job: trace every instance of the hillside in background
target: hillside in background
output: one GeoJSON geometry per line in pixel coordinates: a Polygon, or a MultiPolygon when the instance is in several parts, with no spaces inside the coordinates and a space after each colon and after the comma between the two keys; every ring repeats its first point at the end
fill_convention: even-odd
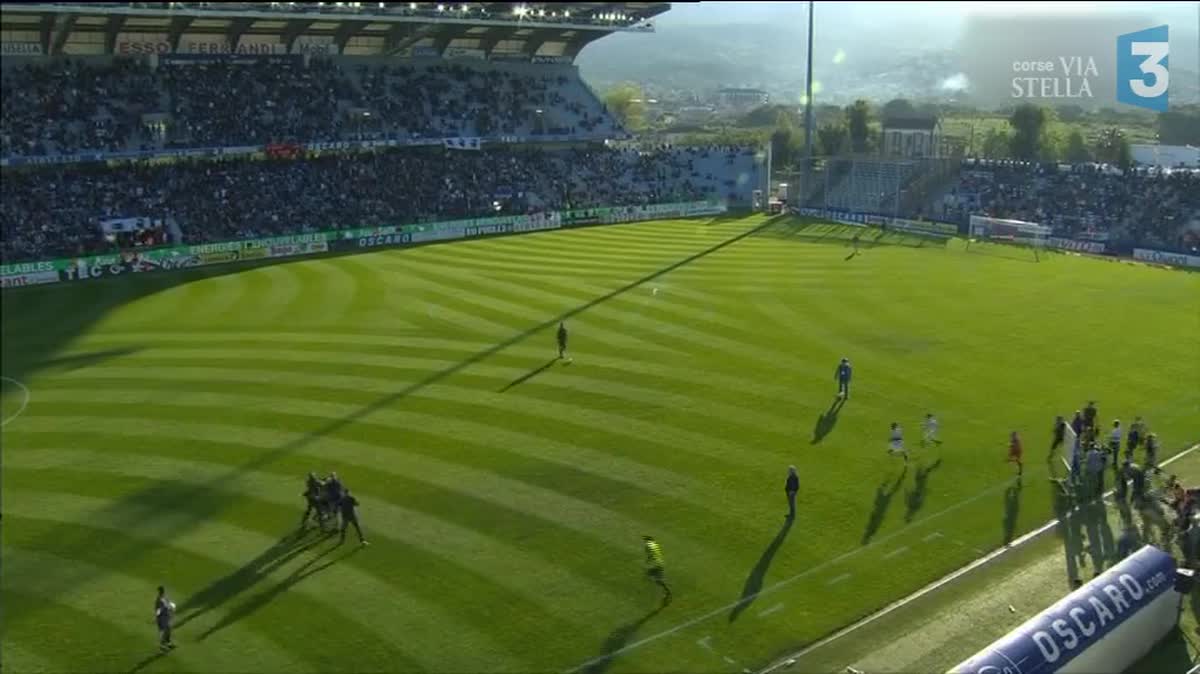
{"type": "MultiPolygon", "coordinates": [[[[582,73],[592,86],[602,90],[622,81],[638,82],[652,95],[703,94],[725,86],[759,87],[769,92],[775,102],[799,102],[804,89],[806,13],[803,4],[705,3],[677,6],[659,19],[657,34],[616,34],[590,45],[577,59],[582,73]]],[[[971,92],[961,90],[962,74],[971,63],[1012,60],[1008,53],[982,54],[971,51],[967,17],[942,8],[905,4],[848,3],[843,5],[818,3],[814,55],[814,76],[817,94],[824,102],[845,103],[860,97],[880,101],[897,97],[986,104],[992,101],[972,101],[971,92]]],[[[1200,59],[1195,6],[1181,4],[1165,8],[1149,3],[1137,6],[1145,15],[1114,18],[1136,28],[1154,21],[1171,21],[1171,104],[1200,103],[1200,59]]],[[[1113,101],[1096,98],[1092,107],[1111,106],[1113,101]]],[[[1072,22],[1069,17],[1049,17],[1044,21],[1072,22]]]]}

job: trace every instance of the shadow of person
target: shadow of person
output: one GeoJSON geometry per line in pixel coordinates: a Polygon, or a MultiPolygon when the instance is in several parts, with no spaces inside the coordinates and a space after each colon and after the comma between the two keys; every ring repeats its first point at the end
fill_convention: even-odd
{"type": "Polygon", "coordinates": [[[862,545],[866,545],[876,533],[881,526],[892,499],[898,491],[907,472],[908,468],[906,464],[895,482],[889,486],[885,481],[878,486],[876,491],[874,505],[869,517],[867,525],[861,540],[862,545]]]}
{"type": "Polygon", "coordinates": [[[740,599],[731,612],[728,621],[733,623],[743,611],[747,609],[757,596],[761,590],[765,576],[778,550],[787,536],[794,521],[795,520],[788,518],[764,551],[746,579],[740,599]]]}
{"type": "MultiPolygon", "coordinates": [[[[501,389],[501,393],[505,392],[529,380],[545,371],[554,365],[560,359],[556,358],[551,358],[545,363],[533,369],[509,383],[501,389]]],[[[569,361],[564,362],[569,364],[569,361]]]]}
{"type": "Polygon", "coordinates": [[[1020,503],[1020,496],[1022,488],[1022,482],[1018,481],[1005,490],[1004,505],[1003,530],[1003,542],[1005,546],[1010,545],[1014,537],[1019,513],[1020,503]]]}
{"type": "Polygon", "coordinates": [[[178,629],[248,590],[261,581],[276,567],[287,562],[320,542],[324,538],[318,537],[306,542],[304,538],[289,533],[245,565],[211,583],[200,591],[188,597],[179,608],[178,614],[182,617],[174,623],[174,628],[178,629]]]}
{"type": "Polygon", "coordinates": [[[650,620],[663,610],[664,606],[659,606],[637,620],[618,627],[611,632],[602,646],[599,656],[582,669],[582,674],[602,674],[607,671],[615,659],[622,651],[631,638],[650,620]]]}
{"type": "Polygon", "coordinates": [[[828,410],[818,416],[813,432],[813,437],[810,444],[818,444],[827,435],[832,431],[837,422],[838,415],[845,402],[844,398],[837,395],[828,410]]]}
{"type": "Polygon", "coordinates": [[[215,633],[251,615],[303,580],[332,566],[357,553],[362,547],[355,547],[336,557],[318,565],[317,562],[338,548],[331,545],[296,569],[283,580],[271,587],[249,598],[231,610],[215,624],[199,636],[199,640],[203,640],[215,633]]]}
{"type": "Polygon", "coordinates": [[[941,464],[941,458],[926,467],[918,467],[914,476],[914,488],[906,494],[906,507],[905,522],[911,522],[919,510],[923,507],[928,486],[928,480],[931,475],[941,464]]]}

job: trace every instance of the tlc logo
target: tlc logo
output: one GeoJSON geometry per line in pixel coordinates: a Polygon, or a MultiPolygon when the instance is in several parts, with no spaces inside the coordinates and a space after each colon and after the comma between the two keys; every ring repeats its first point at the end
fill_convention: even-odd
{"type": "Polygon", "coordinates": [[[1168,87],[1169,83],[1168,60],[1169,49],[1167,24],[1136,32],[1120,35],[1117,39],[1117,98],[1119,102],[1163,112],[1168,109],[1168,87]]]}

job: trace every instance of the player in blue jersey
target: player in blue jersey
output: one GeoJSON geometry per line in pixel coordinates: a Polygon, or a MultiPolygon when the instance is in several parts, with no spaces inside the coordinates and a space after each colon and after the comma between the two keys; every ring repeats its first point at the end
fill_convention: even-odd
{"type": "Polygon", "coordinates": [[[835,372],[835,379],[838,383],[838,397],[848,399],[849,391],[849,385],[852,375],[852,368],[848,358],[842,358],[835,372]]]}

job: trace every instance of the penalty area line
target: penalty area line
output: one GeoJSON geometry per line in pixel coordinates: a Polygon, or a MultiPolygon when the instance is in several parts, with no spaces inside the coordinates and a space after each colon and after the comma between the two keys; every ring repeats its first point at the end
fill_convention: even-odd
{"type": "Polygon", "coordinates": [[[5,426],[23,413],[31,400],[31,393],[29,389],[26,385],[19,381],[10,377],[4,376],[0,376],[0,380],[11,382],[23,391],[23,398],[21,403],[17,410],[12,414],[0,421],[0,427],[5,426]]]}
{"type": "MultiPolygon", "coordinates": [[[[1039,537],[1057,526],[1061,520],[1055,518],[1040,527],[1021,536],[1008,545],[999,548],[958,569],[909,595],[805,648],[778,661],[765,669],[761,670],[760,674],[769,674],[781,668],[793,664],[801,658],[843,637],[940,588],[1007,553],[1039,537]]],[[[1159,466],[1164,467],[1200,448],[1200,444],[1195,444],[1161,462],[1159,466]]],[[[1068,516],[1081,506],[1076,505],[1068,512],[1068,516]]],[[[1110,489],[1102,496],[1105,498],[1114,492],[1110,489]]]]}

